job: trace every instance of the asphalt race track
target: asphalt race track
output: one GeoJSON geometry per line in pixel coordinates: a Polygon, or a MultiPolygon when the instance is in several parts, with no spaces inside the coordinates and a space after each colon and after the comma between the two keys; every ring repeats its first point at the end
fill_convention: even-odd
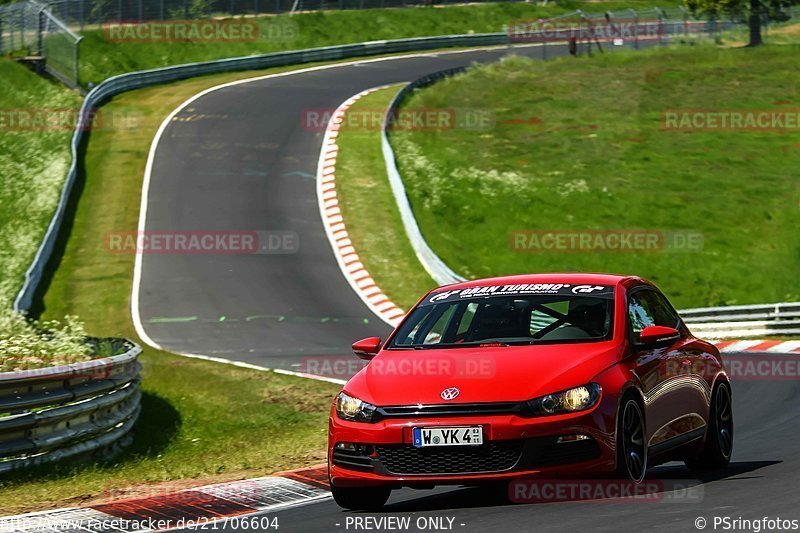
{"type": "MultiPolygon", "coordinates": [[[[209,93],[179,112],[167,127],[156,152],[148,198],[147,231],[183,231],[269,230],[295,232],[299,239],[299,252],[290,254],[225,255],[143,254],[140,305],[143,328],[152,339],[169,350],[210,355],[295,371],[304,356],[350,356],[349,344],[360,337],[388,334],[388,327],[368,310],[342,276],[324,232],[316,199],[315,176],[323,132],[304,129],[300,118],[305,109],[333,109],[350,96],[370,87],[407,81],[446,68],[500,59],[508,50],[500,49],[372,61],[240,84],[209,93]]],[[[353,522],[357,518],[412,517],[409,530],[418,531],[417,518],[438,518],[441,526],[424,528],[428,531],[698,531],[696,519],[706,519],[704,531],[724,531],[721,525],[714,527],[714,517],[800,519],[798,500],[800,421],[800,389],[796,380],[774,381],[734,381],[735,449],[729,470],[693,479],[683,465],[673,464],[654,469],[649,476],[667,486],[695,485],[691,491],[665,490],[657,501],[597,501],[509,504],[502,490],[481,488],[440,488],[430,491],[396,490],[383,513],[344,513],[331,499],[270,514],[278,518],[280,531],[352,531],[393,530],[389,522],[353,522]]],[[[537,48],[522,48],[514,53],[539,55],[537,48]]],[[[755,531],[741,527],[727,531],[755,531]]]]}
{"type": "MultiPolygon", "coordinates": [[[[267,515],[277,517],[282,532],[337,531],[370,531],[367,527],[356,528],[355,517],[375,519],[394,517],[411,517],[409,531],[533,531],[584,532],[607,531],[629,532],[642,531],[699,531],[694,522],[701,517],[707,521],[704,531],[724,531],[721,523],[714,529],[714,516],[760,520],[764,517],[799,520],[797,481],[800,476],[800,461],[797,444],[800,439],[800,388],[797,381],[742,381],[733,383],[735,431],[734,454],[728,470],[693,478],[682,464],[673,463],[653,469],[647,478],[671,489],[658,493],[660,497],[654,501],[571,501],[552,503],[509,504],[500,490],[479,488],[450,488],[425,491],[406,489],[394,492],[385,510],[379,513],[344,512],[331,499],[267,515]],[[452,518],[452,529],[417,528],[417,519],[436,518],[446,526],[452,518]]],[[[377,529],[372,521],[371,530],[388,531],[386,527],[377,529]]]]}
{"type": "MultiPolygon", "coordinates": [[[[286,254],[143,254],[139,301],[142,326],[150,338],[170,351],[211,355],[277,369],[298,370],[304,356],[350,356],[350,343],[366,336],[386,336],[390,330],[355,294],[339,269],[322,224],[317,201],[315,178],[323,134],[301,123],[304,111],[334,110],[346,99],[367,88],[412,80],[435,71],[500,59],[509,51],[503,48],[490,51],[451,52],[428,56],[371,61],[235,85],[206,94],[178,113],[163,132],[153,160],[145,230],[149,232],[271,231],[296,233],[299,251],[286,254]]],[[[539,55],[539,48],[523,47],[513,53],[539,55]]],[[[558,47],[548,46],[548,55],[555,55],[558,47]]]]}

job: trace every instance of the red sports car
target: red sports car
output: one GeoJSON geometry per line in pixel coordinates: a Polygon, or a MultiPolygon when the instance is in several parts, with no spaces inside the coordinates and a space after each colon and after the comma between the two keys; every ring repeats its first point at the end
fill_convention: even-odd
{"type": "Polygon", "coordinates": [[[717,348],[693,336],[669,302],[652,283],[637,277],[595,274],[551,274],[513,276],[472,281],[437,288],[424,296],[385,342],[372,337],[353,344],[355,355],[371,361],[345,385],[332,406],[329,425],[329,475],[333,496],[340,506],[350,509],[376,509],[385,504],[393,488],[450,484],[465,485],[532,477],[616,476],[640,482],[650,466],[680,459],[691,469],[722,468],[730,462],[733,440],[731,388],[717,348]]]}

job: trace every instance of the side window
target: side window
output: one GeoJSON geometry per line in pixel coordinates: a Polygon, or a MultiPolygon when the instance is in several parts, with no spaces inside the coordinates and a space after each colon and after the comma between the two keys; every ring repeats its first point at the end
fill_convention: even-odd
{"type": "Polygon", "coordinates": [[[676,327],[678,324],[678,317],[660,294],[651,290],[643,290],[636,293],[630,298],[628,306],[628,312],[632,330],[635,341],[646,326],[656,325],[671,327],[676,327]]]}

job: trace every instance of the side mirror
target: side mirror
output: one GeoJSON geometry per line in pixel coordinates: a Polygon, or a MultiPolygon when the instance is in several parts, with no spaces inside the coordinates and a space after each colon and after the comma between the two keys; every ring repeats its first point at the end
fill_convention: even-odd
{"type": "Polygon", "coordinates": [[[381,338],[377,337],[370,337],[358,341],[352,345],[352,350],[357,357],[364,360],[370,360],[377,354],[381,346],[381,338]]]}
{"type": "Polygon", "coordinates": [[[677,329],[663,326],[652,325],[644,328],[639,337],[639,343],[643,345],[655,345],[672,341],[678,340],[681,335],[677,329]]]}

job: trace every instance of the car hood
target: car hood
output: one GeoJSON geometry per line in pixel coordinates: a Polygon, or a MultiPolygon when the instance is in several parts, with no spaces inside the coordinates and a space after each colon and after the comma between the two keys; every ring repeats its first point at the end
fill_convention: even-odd
{"type": "Polygon", "coordinates": [[[459,389],[459,395],[446,403],[466,403],[522,401],[588,383],[598,374],[618,361],[620,354],[615,342],[605,342],[550,345],[412,350],[383,350],[344,386],[344,391],[370,403],[380,406],[425,404],[443,404],[442,390],[454,387],[459,389]]]}

